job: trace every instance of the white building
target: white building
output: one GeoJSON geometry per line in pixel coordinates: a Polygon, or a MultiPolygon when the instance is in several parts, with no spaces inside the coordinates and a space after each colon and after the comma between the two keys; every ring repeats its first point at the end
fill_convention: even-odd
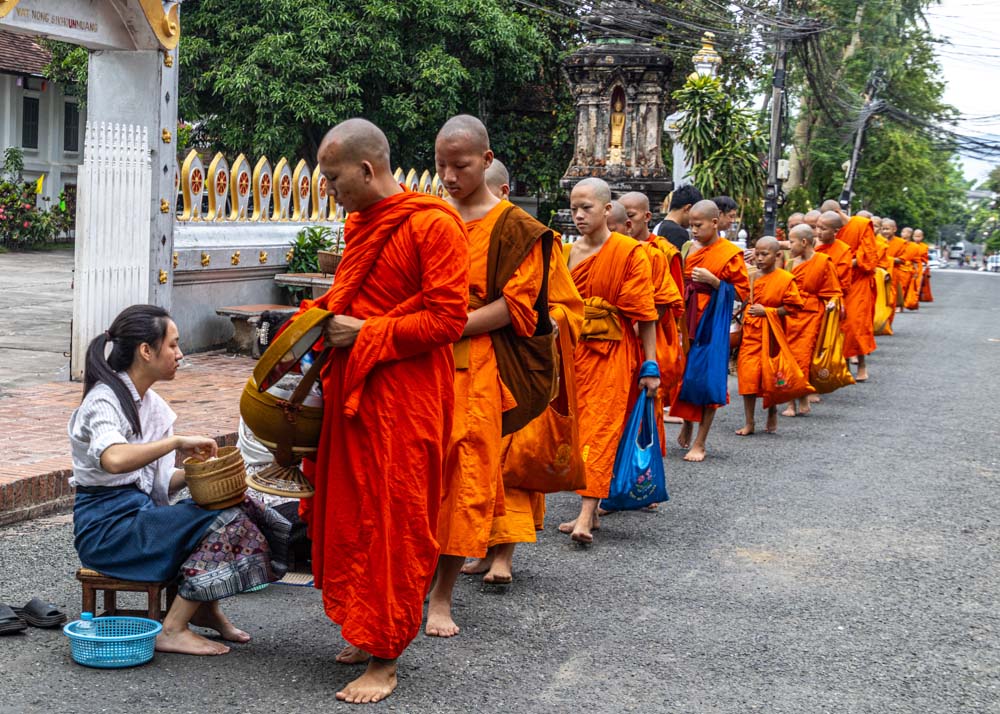
{"type": "Polygon", "coordinates": [[[43,71],[50,58],[49,52],[29,36],[0,31],[0,165],[4,151],[10,147],[22,148],[24,156],[24,180],[33,181],[44,175],[43,194],[55,202],[65,188],[69,202],[74,202],[77,179],[77,166],[82,162],[83,134],[86,117],[76,98],[65,94],[60,86],[43,78],[43,71]]]}

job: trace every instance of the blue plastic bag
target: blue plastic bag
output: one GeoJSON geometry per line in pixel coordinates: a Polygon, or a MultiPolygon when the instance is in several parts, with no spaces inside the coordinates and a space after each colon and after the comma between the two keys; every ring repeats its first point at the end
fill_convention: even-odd
{"type": "Polygon", "coordinates": [[[730,351],[729,335],[735,291],[731,284],[723,281],[713,293],[700,321],[689,351],[681,389],[677,399],[694,405],[727,404],[728,363],[730,351]]]}
{"type": "Polygon", "coordinates": [[[613,467],[613,476],[608,497],[602,500],[601,507],[607,510],[633,510],[668,500],[663,461],[654,414],[654,400],[648,398],[643,388],[628,420],[624,433],[619,443],[613,467]]]}

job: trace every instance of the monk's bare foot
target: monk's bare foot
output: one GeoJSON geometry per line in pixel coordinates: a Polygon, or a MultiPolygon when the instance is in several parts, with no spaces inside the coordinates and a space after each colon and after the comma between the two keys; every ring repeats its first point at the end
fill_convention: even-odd
{"type": "Polygon", "coordinates": [[[778,415],[776,411],[769,414],[767,420],[765,429],[766,433],[773,434],[777,432],[778,422],[778,415]]]}
{"type": "MultiPolygon", "coordinates": [[[[799,416],[806,416],[811,414],[811,407],[805,406],[807,407],[800,407],[798,413],[799,416]]],[[[781,416],[787,416],[783,411],[781,416]]]]}
{"type": "Polygon", "coordinates": [[[790,405],[786,409],[781,412],[781,415],[787,417],[795,417],[797,414],[795,407],[790,405]]]}
{"type": "Polygon", "coordinates": [[[508,585],[512,583],[513,577],[511,570],[506,563],[494,562],[493,566],[487,574],[483,578],[484,584],[497,585],[508,585]]]}
{"type": "Polygon", "coordinates": [[[683,424],[684,420],[682,418],[673,416],[665,415],[664,420],[665,423],[676,424],[683,424]]]}
{"type": "Polygon", "coordinates": [[[199,635],[186,627],[175,632],[162,631],[156,636],[155,645],[156,650],[162,652],[207,656],[223,655],[230,651],[229,647],[219,642],[215,642],[199,635]]]}
{"type": "Polygon", "coordinates": [[[753,435],[755,432],[755,424],[751,422],[746,424],[745,426],[739,429],[734,433],[739,436],[744,436],[753,435]]]}
{"type": "MultiPolygon", "coordinates": [[[[562,533],[567,534],[572,534],[576,528],[578,518],[571,521],[562,523],[558,526],[558,530],[562,533]]],[[[591,531],[600,530],[600,524],[599,515],[607,515],[608,511],[602,514],[597,511],[596,510],[592,518],[591,531]]]]}
{"type": "Polygon", "coordinates": [[[460,629],[454,621],[452,617],[450,603],[436,603],[433,598],[428,605],[427,622],[424,629],[427,636],[447,638],[453,637],[459,633],[460,629]]]}
{"type": "Polygon", "coordinates": [[[571,534],[575,528],[578,519],[573,519],[572,521],[561,523],[558,527],[559,532],[566,534],[571,534]]]}
{"type": "Polygon", "coordinates": [[[693,429],[693,423],[691,422],[685,421],[678,435],[677,440],[678,443],[681,448],[686,449],[690,448],[693,429]]]}
{"type": "Polygon", "coordinates": [[[396,660],[383,660],[373,657],[369,662],[366,672],[360,677],[350,682],[341,690],[336,693],[336,699],[352,703],[374,703],[382,700],[389,696],[395,689],[397,685],[397,665],[396,660]]]}
{"type": "Polygon", "coordinates": [[[815,404],[821,402],[821,397],[818,395],[808,395],[807,399],[809,403],[815,404]]]}
{"type": "Polygon", "coordinates": [[[867,367],[862,367],[858,369],[855,379],[856,382],[864,382],[868,380],[869,376],[868,372],[867,367]]]}
{"type": "Polygon", "coordinates": [[[222,612],[217,601],[213,601],[201,605],[190,621],[193,625],[214,630],[226,641],[238,643],[247,643],[252,639],[248,633],[237,628],[222,612]]]}
{"type": "Polygon", "coordinates": [[[464,574],[481,574],[489,571],[494,561],[494,549],[490,548],[487,553],[486,557],[481,559],[471,559],[464,564],[460,572],[464,574]]]}
{"type": "Polygon", "coordinates": [[[642,507],[640,510],[647,512],[654,512],[658,510],[659,503],[655,503],[642,507]]]}
{"type": "Polygon", "coordinates": [[[683,458],[683,460],[691,462],[701,462],[705,460],[706,454],[704,447],[696,444],[688,451],[683,458]]]}
{"type": "Polygon", "coordinates": [[[571,534],[571,538],[574,542],[586,545],[593,543],[593,536],[590,529],[579,527],[581,528],[575,528],[571,534]]]}
{"type": "Polygon", "coordinates": [[[347,644],[335,658],[336,663],[349,665],[365,663],[369,661],[371,657],[369,653],[353,645],[347,644]]]}
{"type": "Polygon", "coordinates": [[[858,359],[857,357],[853,357],[849,359],[851,365],[856,365],[858,364],[858,359]]]}

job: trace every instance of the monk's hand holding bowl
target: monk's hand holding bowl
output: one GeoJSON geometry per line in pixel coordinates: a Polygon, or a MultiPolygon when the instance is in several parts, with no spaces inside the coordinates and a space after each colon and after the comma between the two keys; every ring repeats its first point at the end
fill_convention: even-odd
{"type": "Polygon", "coordinates": [[[695,267],[692,272],[692,279],[696,282],[707,284],[717,289],[721,282],[720,279],[707,269],[699,267],[695,267]]]}
{"type": "Polygon", "coordinates": [[[337,348],[349,347],[353,345],[360,331],[364,324],[364,320],[344,315],[335,315],[327,319],[324,330],[325,339],[330,346],[337,348]]]}
{"type": "Polygon", "coordinates": [[[661,384],[661,378],[653,376],[649,376],[647,377],[643,377],[639,379],[639,385],[646,390],[647,396],[654,397],[661,384]]]}
{"type": "Polygon", "coordinates": [[[766,316],[766,309],[763,305],[759,304],[754,304],[748,307],[748,314],[757,317],[762,317],[766,316]]]}

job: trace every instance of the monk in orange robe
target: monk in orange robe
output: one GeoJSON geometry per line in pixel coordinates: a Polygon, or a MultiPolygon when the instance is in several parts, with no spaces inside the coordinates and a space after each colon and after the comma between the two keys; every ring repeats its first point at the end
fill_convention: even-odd
{"type": "MultiPolygon", "coordinates": [[[[883,280],[882,288],[883,294],[880,299],[878,285],[876,285],[876,319],[877,321],[880,308],[878,301],[884,299],[884,304],[894,308],[892,297],[892,259],[888,254],[888,240],[882,233],[882,218],[875,216],[871,216],[875,237],[876,247],[876,267],[883,272],[876,271],[875,281],[883,280]]],[[[888,321],[879,327],[875,335],[889,336],[893,335],[891,325],[888,321]]],[[[870,216],[866,211],[859,211],[857,215],[862,216],[870,216]]],[[[890,317],[894,311],[890,311],[890,317]]]]}
{"type": "MultiPolygon", "coordinates": [[[[745,300],[749,292],[748,270],[740,247],[718,235],[718,208],[713,201],[707,200],[693,205],[690,214],[690,226],[695,243],[684,264],[685,292],[685,319],[687,323],[687,334],[693,338],[703,314],[711,299],[711,294],[724,280],[734,287],[737,300],[745,300]]],[[[685,420],[677,440],[681,448],[689,449],[683,460],[697,462],[703,461],[706,454],[706,442],[716,411],[721,405],[700,406],[683,401],[676,397],[671,405],[669,414],[685,420]],[[698,431],[692,443],[693,423],[699,423],[698,431]]]]}
{"type": "Polygon", "coordinates": [[[929,249],[928,245],[924,241],[925,238],[923,230],[919,229],[914,231],[914,241],[920,250],[919,257],[921,267],[920,276],[920,283],[918,293],[919,302],[933,302],[933,297],[930,286],[929,249]]]}
{"type": "MultiPolygon", "coordinates": [[[[777,267],[781,247],[775,238],[767,236],[757,240],[755,247],[755,260],[758,269],[751,280],[751,294],[744,319],[737,363],[739,391],[743,398],[746,424],[735,432],[740,436],[752,435],[755,431],[755,409],[758,395],[763,396],[762,375],[765,345],[763,339],[764,325],[768,308],[775,308],[779,316],[785,317],[801,310],[805,302],[799,291],[792,273],[777,267]]],[[[768,407],[766,433],[776,433],[778,421],[777,405],[773,404],[768,407]]]]}
{"type": "MultiPolygon", "coordinates": [[[[657,337],[657,349],[661,372],[661,383],[660,397],[662,405],[669,406],[679,391],[685,365],[683,334],[684,305],[682,287],[684,283],[683,264],[679,249],[666,238],[650,233],[649,222],[652,216],[648,198],[644,193],[634,191],[623,194],[619,200],[624,207],[631,224],[630,236],[642,243],[647,243],[656,248],[666,257],[672,286],[667,286],[668,302],[657,301],[658,306],[665,306],[667,310],[662,310],[657,337]]],[[[683,421],[674,417],[675,422],[683,421]]],[[[656,273],[655,260],[653,266],[656,273]]]]}
{"type": "Polygon", "coordinates": [[[842,225],[842,221],[838,213],[832,216],[822,216],[815,229],[816,241],[815,249],[817,253],[824,254],[833,261],[837,275],[842,291],[846,291],[850,284],[852,275],[852,260],[850,247],[836,237],[842,225]]]}
{"type": "Polygon", "coordinates": [[[643,388],[653,398],[660,385],[659,376],[636,377],[643,361],[656,363],[656,326],[659,316],[654,301],[651,269],[647,251],[631,237],[611,232],[606,225],[611,205],[611,193],[606,181],[589,177],[576,184],[571,193],[571,209],[575,225],[582,235],[571,247],[568,264],[575,284],[585,303],[585,320],[575,357],[581,448],[587,476],[587,488],[578,492],[582,499],[577,519],[560,525],[559,531],[570,534],[574,541],[585,544],[593,542],[592,532],[598,525],[596,512],[600,499],[608,495],[616,451],[633,399],[643,388]]]}
{"type": "Polygon", "coordinates": [[[894,259],[894,280],[896,291],[896,313],[902,313],[906,298],[915,270],[913,262],[917,252],[912,248],[912,237],[913,229],[905,226],[900,233],[899,241],[890,241],[890,251],[894,259]]]}
{"type": "Polygon", "coordinates": [[[868,378],[866,356],[874,352],[877,346],[874,336],[875,291],[874,275],[877,259],[877,250],[871,219],[863,216],[847,217],[840,208],[839,203],[832,199],[824,202],[823,207],[838,214],[844,224],[836,236],[850,248],[852,269],[850,284],[844,291],[844,304],[846,315],[842,328],[845,336],[844,345],[844,357],[857,359],[857,380],[863,382],[868,378]]]}
{"type": "MultiPolygon", "coordinates": [[[[833,262],[827,255],[814,251],[814,231],[802,222],[789,232],[791,259],[789,263],[796,285],[803,300],[803,307],[798,311],[787,315],[785,319],[786,337],[800,367],[805,375],[809,375],[812,359],[825,311],[837,308],[842,293],[833,262]]],[[[807,396],[798,400],[798,414],[807,415],[811,410],[807,396]]],[[[781,416],[796,417],[796,404],[790,402],[781,416]]]]}
{"type": "MultiPolygon", "coordinates": [[[[516,544],[536,542],[536,531],[542,530],[545,516],[545,494],[504,485],[504,514],[493,518],[486,557],[467,563],[461,570],[467,574],[484,574],[483,581],[488,584],[502,585],[513,582],[513,561],[516,544]]],[[[551,318],[560,331],[570,336],[569,344],[576,346],[584,316],[583,301],[575,287],[564,257],[561,242],[556,240],[549,267],[549,305],[551,318]]],[[[485,174],[486,185],[497,198],[506,199],[509,194],[509,175],[505,166],[495,158],[485,174]]],[[[560,352],[563,375],[575,384],[575,372],[573,368],[574,352],[560,352]]],[[[528,447],[514,445],[512,434],[503,437],[502,454],[503,466],[506,470],[507,459],[513,456],[512,449],[528,447]]],[[[576,403],[569,408],[576,414],[576,403]]],[[[533,429],[530,423],[524,431],[533,429]]]]}
{"type": "Polygon", "coordinates": [[[366,672],[336,693],[338,699],[356,703],[380,701],[396,687],[396,659],[419,632],[423,605],[438,559],[437,522],[441,498],[444,461],[453,418],[454,372],[452,345],[465,327],[468,296],[468,240],[462,220],[452,208],[438,198],[405,190],[393,180],[387,139],[372,123],[353,118],[330,130],[319,148],[319,164],[334,197],[350,213],[345,226],[345,251],[334,286],[322,297],[303,303],[303,310],[314,305],[334,312],[325,327],[326,345],[335,348],[323,372],[324,413],[321,441],[312,471],[315,490],[308,516],[315,583],[322,592],[324,608],[349,644],[336,659],[341,663],[369,662],[366,672]]]}
{"type": "Polygon", "coordinates": [[[897,230],[897,224],[892,218],[883,218],[881,233],[887,240],[887,254],[890,265],[890,288],[887,298],[892,304],[894,308],[890,316],[890,327],[894,321],[896,312],[898,312],[899,288],[898,281],[902,278],[898,268],[902,261],[901,256],[906,244],[905,240],[896,234],[897,230]]]}
{"type": "MultiPolygon", "coordinates": [[[[504,495],[501,475],[502,413],[518,405],[509,388],[501,380],[491,333],[511,325],[518,336],[533,336],[539,323],[536,309],[546,272],[543,260],[542,236],[548,231],[543,226],[524,258],[495,301],[487,302],[487,266],[494,226],[509,211],[519,211],[510,202],[498,200],[485,183],[485,172],[493,160],[488,134],[480,119],[462,114],[446,121],[435,142],[435,157],[438,174],[468,230],[470,263],[470,310],[462,341],[456,345],[455,416],[446,469],[442,504],[436,533],[441,545],[441,559],[429,601],[425,634],[449,638],[460,632],[451,614],[453,588],[466,558],[482,559],[486,555],[494,517],[504,513],[504,495]]],[[[523,225],[520,221],[505,221],[504,226],[523,225]]],[[[509,235],[498,237],[504,247],[509,235]]]]}
{"type": "Polygon", "coordinates": [[[928,247],[923,243],[924,235],[922,229],[914,229],[911,235],[911,240],[903,256],[910,256],[913,269],[913,274],[908,292],[904,304],[906,309],[914,311],[919,309],[920,296],[923,283],[926,263],[928,259],[928,247]]]}

